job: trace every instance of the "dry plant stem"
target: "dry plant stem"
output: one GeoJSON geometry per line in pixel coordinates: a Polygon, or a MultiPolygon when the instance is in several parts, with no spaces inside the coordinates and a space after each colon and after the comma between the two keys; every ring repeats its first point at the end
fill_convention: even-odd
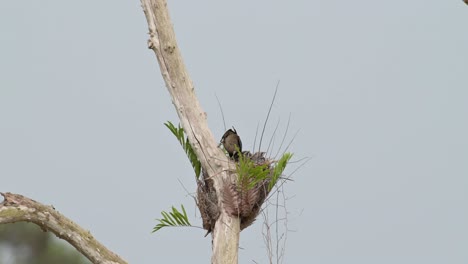
{"type": "MultiPolygon", "coordinates": [[[[229,172],[235,169],[229,169],[230,163],[225,155],[217,146],[216,141],[208,127],[205,113],[202,109],[196,96],[193,85],[185,66],[177,43],[165,0],[140,0],[148,23],[150,37],[147,46],[155,52],[163,78],[177,112],[182,126],[186,133],[190,143],[201,163],[203,168],[210,176],[222,171],[218,176],[213,177],[214,184],[218,197],[222,197],[221,191],[224,181],[228,183],[235,181],[235,175],[229,172]]],[[[238,218],[228,216],[222,206],[220,198],[219,205],[221,209],[221,215],[217,221],[213,233],[213,246],[212,263],[221,263],[226,264],[237,263],[240,222],[238,218]]]]}
{"type": "Polygon", "coordinates": [[[18,194],[6,193],[1,193],[5,200],[0,205],[0,224],[12,223],[24,221],[34,223],[40,227],[45,231],[50,231],[58,237],[67,241],[93,263],[107,264],[128,263],[106,248],[95,239],[91,234],[58,212],[51,206],[47,206],[28,198],[18,194]]]}

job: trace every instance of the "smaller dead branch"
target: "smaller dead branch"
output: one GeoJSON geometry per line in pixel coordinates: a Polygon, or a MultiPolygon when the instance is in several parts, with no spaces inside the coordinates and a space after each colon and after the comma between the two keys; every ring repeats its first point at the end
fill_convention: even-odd
{"type": "Polygon", "coordinates": [[[72,221],[61,214],[52,206],[47,206],[21,195],[7,192],[8,193],[0,193],[4,197],[4,201],[0,205],[0,224],[12,223],[24,221],[33,223],[37,225],[44,231],[50,231],[58,237],[67,241],[93,263],[108,264],[121,264],[128,263],[102,245],[92,236],[90,232],[82,228],[72,221]]]}

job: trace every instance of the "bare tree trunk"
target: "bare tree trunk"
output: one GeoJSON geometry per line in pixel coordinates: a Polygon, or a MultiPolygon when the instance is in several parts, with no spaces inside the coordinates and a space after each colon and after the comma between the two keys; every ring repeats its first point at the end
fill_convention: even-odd
{"type": "Polygon", "coordinates": [[[225,155],[217,146],[216,141],[208,127],[206,119],[206,114],[202,109],[196,96],[194,87],[184,64],[176,39],[165,0],[141,0],[143,9],[147,19],[150,37],[147,46],[154,51],[160,66],[160,70],[172,99],[183,128],[187,135],[190,143],[201,163],[203,169],[213,180],[218,199],[218,205],[220,209],[220,215],[216,222],[212,235],[213,239],[213,245],[212,264],[230,264],[238,262],[238,250],[240,226],[240,221],[238,217],[232,217],[225,212],[222,202],[222,193],[223,185],[234,182],[235,176],[235,171],[225,155]]]}

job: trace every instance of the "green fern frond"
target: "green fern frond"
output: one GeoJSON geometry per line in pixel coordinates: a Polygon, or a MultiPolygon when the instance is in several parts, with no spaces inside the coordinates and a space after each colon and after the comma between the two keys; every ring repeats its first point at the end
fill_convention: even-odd
{"type": "Polygon", "coordinates": [[[178,211],[175,207],[172,207],[172,211],[168,213],[169,212],[162,211],[161,214],[163,218],[161,219],[155,219],[159,222],[153,229],[153,233],[159,230],[164,227],[188,226],[191,226],[190,222],[189,222],[187,214],[183,205],[181,205],[182,211],[182,212],[178,211]]]}
{"type": "Polygon", "coordinates": [[[269,184],[268,190],[270,191],[277,182],[279,178],[282,174],[287,164],[292,157],[294,155],[291,153],[285,153],[280,159],[277,163],[273,171],[273,172],[270,183],[269,184]]]}
{"type": "Polygon", "coordinates": [[[189,142],[188,138],[185,137],[184,130],[180,126],[176,127],[169,121],[165,123],[165,125],[174,135],[176,137],[183,148],[195,172],[196,176],[196,178],[199,178],[201,171],[201,164],[196,155],[189,142]]]}
{"type": "Polygon", "coordinates": [[[239,161],[237,164],[236,170],[238,177],[238,182],[241,188],[249,190],[256,186],[256,184],[266,179],[270,172],[268,168],[268,164],[259,165],[254,163],[250,158],[245,156],[241,153],[237,152],[239,153],[239,161]]]}

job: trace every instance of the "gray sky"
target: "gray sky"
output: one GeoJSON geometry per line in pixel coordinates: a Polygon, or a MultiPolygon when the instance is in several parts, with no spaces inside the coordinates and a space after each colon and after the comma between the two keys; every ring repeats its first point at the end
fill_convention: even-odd
{"type": "MultiPolygon", "coordinates": [[[[279,93],[273,108],[266,138],[270,137],[277,120],[283,132],[290,112],[292,117],[290,131],[300,131],[291,148],[296,158],[311,157],[311,161],[294,175],[295,181],[287,184],[289,219],[290,228],[285,263],[357,264],[392,263],[468,263],[468,81],[466,72],[468,68],[468,7],[461,0],[453,1],[271,1],[201,1],[168,1],[181,50],[214,134],[220,138],[224,131],[215,93],[221,100],[228,126],[236,126],[246,148],[252,148],[257,123],[264,120],[277,80],[281,80],[279,93]]],[[[155,56],[146,46],[147,26],[139,1],[1,1],[0,7],[0,191],[20,193],[47,204],[52,204],[61,212],[92,232],[97,239],[132,263],[174,262],[208,263],[212,241],[199,229],[167,229],[155,234],[150,233],[161,211],[183,203],[189,210],[193,224],[202,225],[196,217],[193,202],[181,186],[178,179],[191,191],[196,190],[192,169],[177,141],[163,125],[166,120],[178,121],[161,77],[155,56]]],[[[240,263],[266,262],[260,219],[255,225],[241,233],[240,263]]]]}

